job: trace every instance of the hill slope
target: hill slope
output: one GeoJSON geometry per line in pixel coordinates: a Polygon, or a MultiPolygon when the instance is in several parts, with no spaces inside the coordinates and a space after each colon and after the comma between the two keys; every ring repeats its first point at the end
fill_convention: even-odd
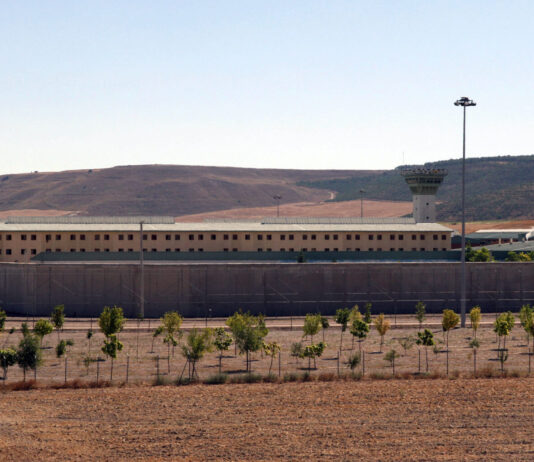
{"type": "MultiPolygon", "coordinates": [[[[509,156],[466,159],[466,216],[468,220],[487,220],[521,218],[532,218],[534,214],[534,155],[528,156],[509,156]]],[[[365,198],[381,200],[410,200],[410,193],[398,169],[392,170],[373,175],[317,181],[302,181],[300,185],[315,188],[322,188],[337,192],[336,201],[352,200],[360,197],[360,188],[365,190],[365,198]]],[[[446,168],[449,173],[438,193],[438,219],[446,221],[456,221],[460,219],[461,189],[461,159],[436,162],[424,165],[446,168]]]]}

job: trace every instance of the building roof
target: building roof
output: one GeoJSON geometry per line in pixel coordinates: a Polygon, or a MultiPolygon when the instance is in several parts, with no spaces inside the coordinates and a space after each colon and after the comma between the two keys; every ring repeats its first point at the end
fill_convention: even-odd
{"type": "Polygon", "coordinates": [[[534,251],[534,241],[524,241],[520,242],[517,242],[501,244],[496,244],[485,246],[488,250],[493,251],[521,252],[527,252],[534,251]]]}
{"type": "MultiPolygon", "coordinates": [[[[210,221],[190,223],[160,222],[150,222],[146,219],[142,229],[147,232],[250,232],[319,232],[323,231],[338,232],[348,231],[373,232],[451,232],[452,230],[442,225],[435,223],[416,223],[411,219],[344,219],[302,219],[296,218],[282,219],[267,219],[260,221],[210,221]]],[[[139,231],[139,217],[106,217],[106,220],[89,220],[103,217],[62,217],[66,218],[85,218],[80,222],[69,222],[69,220],[60,220],[33,220],[17,222],[13,220],[0,221],[0,232],[99,232],[110,231],[134,232],[139,231]]]]}

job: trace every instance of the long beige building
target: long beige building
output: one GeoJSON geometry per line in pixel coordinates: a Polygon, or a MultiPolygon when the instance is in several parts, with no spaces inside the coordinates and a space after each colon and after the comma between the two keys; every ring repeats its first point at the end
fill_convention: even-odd
{"type": "Polygon", "coordinates": [[[137,252],[142,247],[144,252],[259,252],[284,251],[295,252],[320,251],[441,251],[451,249],[451,229],[436,223],[416,223],[413,219],[343,218],[334,219],[274,218],[255,221],[227,221],[191,223],[175,223],[173,217],[20,217],[0,221],[0,262],[27,262],[42,252],[137,252]],[[143,233],[139,230],[143,221],[143,233]]]}

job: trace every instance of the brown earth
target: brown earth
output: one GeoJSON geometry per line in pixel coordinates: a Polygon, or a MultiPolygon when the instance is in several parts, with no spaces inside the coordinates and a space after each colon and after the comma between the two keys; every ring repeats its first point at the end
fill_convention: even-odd
{"type": "MultiPolygon", "coordinates": [[[[471,233],[483,229],[525,229],[534,228],[534,220],[518,220],[504,221],[501,220],[497,221],[488,221],[466,222],[466,233],[471,233]]],[[[461,232],[461,223],[456,222],[454,223],[443,223],[447,226],[457,231],[461,232]]]]}
{"type": "Polygon", "coordinates": [[[532,441],[532,418],[534,406],[531,396],[534,379],[481,379],[289,383],[175,387],[136,387],[78,390],[38,390],[0,394],[0,453],[2,461],[106,461],[221,460],[244,461],[288,460],[353,460],[438,461],[481,460],[526,461],[534,459],[534,445],[532,441]]]}
{"type": "MultiPolygon", "coordinates": [[[[359,200],[354,201],[334,202],[305,202],[280,205],[279,212],[280,216],[285,217],[359,217],[361,214],[361,204],[359,200]]],[[[187,215],[175,218],[178,222],[195,222],[202,221],[206,219],[259,219],[267,217],[272,217],[277,215],[277,209],[275,205],[268,207],[242,208],[199,214],[187,215]]],[[[364,212],[364,216],[371,217],[398,217],[413,213],[412,212],[413,207],[411,202],[379,201],[364,200],[363,204],[364,212]]]]}
{"type": "Polygon", "coordinates": [[[50,210],[28,209],[21,210],[12,210],[0,211],[0,219],[4,219],[8,217],[23,217],[29,216],[33,217],[36,216],[41,217],[54,216],[77,215],[78,212],[71,211],[48,209],[50,210]]]}

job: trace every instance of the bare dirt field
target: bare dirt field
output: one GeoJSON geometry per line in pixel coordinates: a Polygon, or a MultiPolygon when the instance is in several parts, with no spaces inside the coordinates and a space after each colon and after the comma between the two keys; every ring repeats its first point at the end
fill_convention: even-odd
{"type": "Polygon", "coordinates": [[[20,210],[12,210],[0,211],[0,219],[4,219],[8,217],[36,216],[40,216],[44,217],[47,216],[53,216],[76,215],[77,212],[72,211],[49,209],[44,210],[36,209],[22,209],[20,210]]]}
{"type": "MultiPolygon", "coordinates": [[[[281,204],[279,210],[280,216],[289,217],[360,217],[361,205],[359,199],[354,201],[332,202],[303,202],[287,204],[281,204]]],[[[201,221],[205,219],[219,219],[223,218],[244,219],[257,219],[276,216],[277,212],[276,206],[268,207],[240,208],[207,213],[181,216],[176,218],[177,221],[184,222],[190,222],[201,221]]],[[[394,201],[378,201],[364,200],[364,216],[371,217],[399,217],[411,213],[413,208],[412,202],[394,201]]]]}
{"type": "Polygon", "coordinates": [[[306,383],[134,387],[73,390],[33,390],[0,394],[0,457],[3,461],[168,460],[226,460],[239,461],[288,460],[406,460],[415,461],[502,460],[525,461],[533,459],[532,420],[534,405],[531,396],[534,379],[510,379],[400,380],[390,381],[310,382],[306,383]]]}
{"type": "MultiPolygon", "coordinates": [[[[534,228],[534,220],[521,220],[505,221],[499,220],[501,221],[490,221],[470,222],[466,223],[466,233],[471,233],[483,229],[493,229],[497,230],[502,229],[523,229],[534,228]]],[[[460,232],[461,230],[461,222],[455,223],[445,223],[445,225],[460,232]]]]}

